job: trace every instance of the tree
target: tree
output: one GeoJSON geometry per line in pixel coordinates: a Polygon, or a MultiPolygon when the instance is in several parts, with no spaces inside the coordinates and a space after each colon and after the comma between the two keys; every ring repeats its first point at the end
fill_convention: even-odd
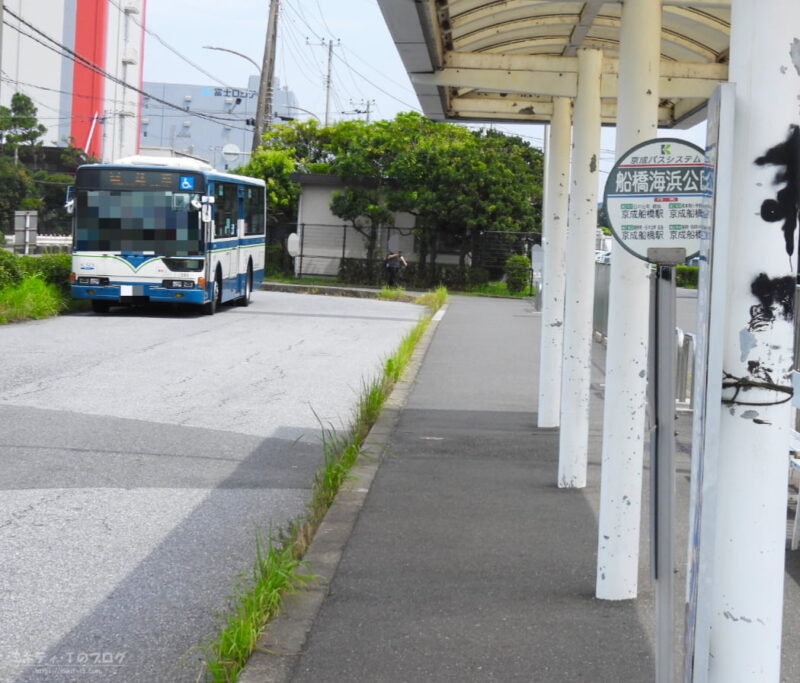
{"type": "Polygon", "coordinates": [[[41,138],[48,129],[37,121],[37,109],[29,97],[21,93],[15,93],[12,98],[10,107],[0,107],[0,140],[2,144],[3,154],[15,154],[20,145],[25,145],[35,148],[41,147],[41,138]]]}
{"type": "Polygon", "coordinates": [[[476,253],[481,232],[487,230],[530,232],[540,225],[542,154],[520,139],[493,132],[474,132],[460,126],[431,122],[412,114],[404,114],[395,119],[407,132],[409,127],[416,128],[416,135],[412,135],[406,152],[397,159],[389,170],[403,191],[393,195],[393,208],[409,211],[417,215],[417,231],[421,247],[421,260],[428,260],[430,280],[435,277],[435,264],[441,237],[448,235],[460,239],[459,261],[461,266],[466,265],[467,255],[476,253]]]}
{"type": "Polygon", "coordinates": [[[240,174],[264,179],[266,184],[267,206],[268,221],[271,225],[289,222],[296,217],[297,202],[300,191],[300,186],[292,181],[290,177],[295,168],[295,161],[290,150],[259,147],[251,156],[248,164],[235,171],[240,174]]]}
{"type": "Polygon", "coordinates": [[[391,180],[388,170],[393,159],[393,149],[398,143],[390,122],[379,121],[369,125],[359,121],[341,122],[336,126],[330,144],[333,157],[329,169],[344,181],[346,189],[334,193],[330,208],[334,214],[347,221],[363,236],[366,254],[366,272],[369,282],[377,282],[378,239],[381,229],[394,225],[394,214],[390,207],[391,180]]]}
{"type": "Polygon", "coordinates": [[[34,198],[36,194],[36,189],[28,171],[23,167],[15,164],[11,158],[0,156],[0,221],[6,232],[13,232],[14,210],[39,208],[34,198]]]}
{"type": "Polygon", "coordinates": [[[329,127],[320,127],[314,121],[276,127],[265,136],[264,149],[286,154],[298,171],[331,173],[339,176],[346,187],[334,195],[331,205],[332,212],[347,221],[364,236],[369,271],[373,280],[380,230],[393,224],[395,211],[403,211],[415,215],[421,267],[428,266],[430,283],[435,282],[437,257],[442,240],[449,238],[460,243],[459,260],[463,267],[471,253],[475,256],[482,231],[532,232],[540,226],[541,216],[542,153],[520,138],[495,131],[472,131],[460,125],[436,123],[416,113],[404,113],[389,121],[378,121],[368,124],[362,121],[341,122],[329,127]]]}
{"type": "Polygon", "coordinates": [[[33,174],[32,180],[35,184],[40,204],[36,207],[39,211],[39,231],[44,234],[70,234],[70,218],[64,207],[66,188],[74,182],[74,175],[62,173],[51,174],[45,171],[38,171],[33,174]]]}
{"type": "Polygon", "coordinates": [[[263,149],[280,150],[290,153],[296,165],[296,170],[304,172],[321,173],[328,172],[330,163],[335,157],[335,152],[332,148],[332,139],[335,129],[331,127],[321,127],[313,120],[305,122],[295,121],[288,123],[274,126],[264,136],[263,149]]]}

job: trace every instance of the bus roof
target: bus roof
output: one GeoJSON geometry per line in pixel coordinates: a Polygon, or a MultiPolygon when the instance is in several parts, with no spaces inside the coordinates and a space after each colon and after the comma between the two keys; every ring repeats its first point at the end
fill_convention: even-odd
{"type": "Polygon", "coordinates": [[[184,157],[133,156],[121,158],[111,163],[97,164],[86,164],[79,168],[138,168],[152,170],[190,170],[202,173],[210,180],[230,180],[254,185],[265,186],[265,181],[259,178],[238,175],[216,171],[213,167],[206,163],[195,159],[184,157]]]}

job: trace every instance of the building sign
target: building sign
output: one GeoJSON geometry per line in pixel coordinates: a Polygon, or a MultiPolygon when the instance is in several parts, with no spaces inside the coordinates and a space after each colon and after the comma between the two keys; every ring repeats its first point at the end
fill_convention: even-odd
{"type": "Polygon", "coordinates": [[[225,87],[215,87],[204,87],[200,88],[200,96],[228,97],[246,99],[255,99],[258,91],[250,89],[225,87]]]}
{"type": "Polygon", "coordinates": [[[646,141],[628,150],[617,162],[609,174],[604,191],[604,206],[613,235],[625,249],[641,259],[648,260],[648,248],[684,248],[687,258],[698,253],[700,242],[710,229],[712,170],[705,160],[704,151],[698,146],[679,139],[662,138],[646,141]]]}

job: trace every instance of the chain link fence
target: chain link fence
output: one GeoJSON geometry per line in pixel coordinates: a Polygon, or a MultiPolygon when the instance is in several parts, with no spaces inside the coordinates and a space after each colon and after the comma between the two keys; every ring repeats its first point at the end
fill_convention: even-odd
{"type": "Polygon", "coordinates": [[[540,235],[536,233],[510,232],[488,230],[471,237],[466,244],[459,235],[437,235],[436,257],[433,264],[429,255],[430,245],[424,244],[410,228],[384,227],[375,231],[373,257],[367,258],[367,229],[359,230],[348,224],[302,224],[276,224],[270,227],[268,238],[268,273],[337,279],[352,284],[384,284],[388,279],[384,262],[388,253],[401,252],[408,264],[398,275],[402,286],[429,286],[441,284],[455,289],[513,278],[523,277],[530,291],[533,287],[533,274],[528,263],[524,273],[509,272],[507,261],[514,254],[530,258],[533,245],[540,243],[540,235]],[[292,258],[286,250],[287,239],[292,232],[297,232],[299,239],[298,253],[292,258]]]}

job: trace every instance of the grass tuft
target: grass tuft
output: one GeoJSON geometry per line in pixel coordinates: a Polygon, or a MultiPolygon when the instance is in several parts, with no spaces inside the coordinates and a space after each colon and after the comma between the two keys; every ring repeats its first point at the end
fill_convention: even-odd
{"type": "Polygon", "coordinates": [[[378,417],[385,402],[410,360],[414,349],[434,314],[447,301],[447,289],[440,288],[417,299],[417,303],[428,306],[429,312],[402,340],[397,351],[384,361],[382,376],[364,384],[354,412],[353,422],[349,428],[337,431],[333,426],[321,424],[322,463],[315,473],[310,502],[304,515],[291,521],[285,532],[267,539],[257,536],[255,565],[252,578],[235,585],[230,609],[219,634],[205,648],[207,678],[218,683],[229,683],[236,680],[267,624],[280,610],[283,596],[313,579],[301,560],[321,522],[352,467],[361,455],[363,442],[378,417]]]}
{"type": "Polygon", "coordinates": [[[405,290],[400,287],[395,287],[383,286],[378,292],[378,298],[384,300],[408,302],[412,302],[415,301],[414,297],[408,294],[405,290]]]}
{"type": "Polygon", "coordinates": [[[46,282],[36,274],[23,278],[19,283],[7,285],[0,290],[0,324],[31,319],[41,319],[53,316],[60,312],[64,307],[64,300],[57,287],[46,282]]]}
{"type": "Polygon", "coordinates": [[[225,619],[225,624],[211,647],[207,649],[206,664],[208,676],[215,681],[235,681],[261,634],[265,623],[279,612],[284,596],[296,590],[299,586],[313,579],[310,574],[299,572],[304,566],[291,543],[279,544],[271,537],[265,541],[262,534],[256,533],[256,559],[251,577],[244,578],[234,586],[234,594],[228,598],[232,608],[225,619]]]}

